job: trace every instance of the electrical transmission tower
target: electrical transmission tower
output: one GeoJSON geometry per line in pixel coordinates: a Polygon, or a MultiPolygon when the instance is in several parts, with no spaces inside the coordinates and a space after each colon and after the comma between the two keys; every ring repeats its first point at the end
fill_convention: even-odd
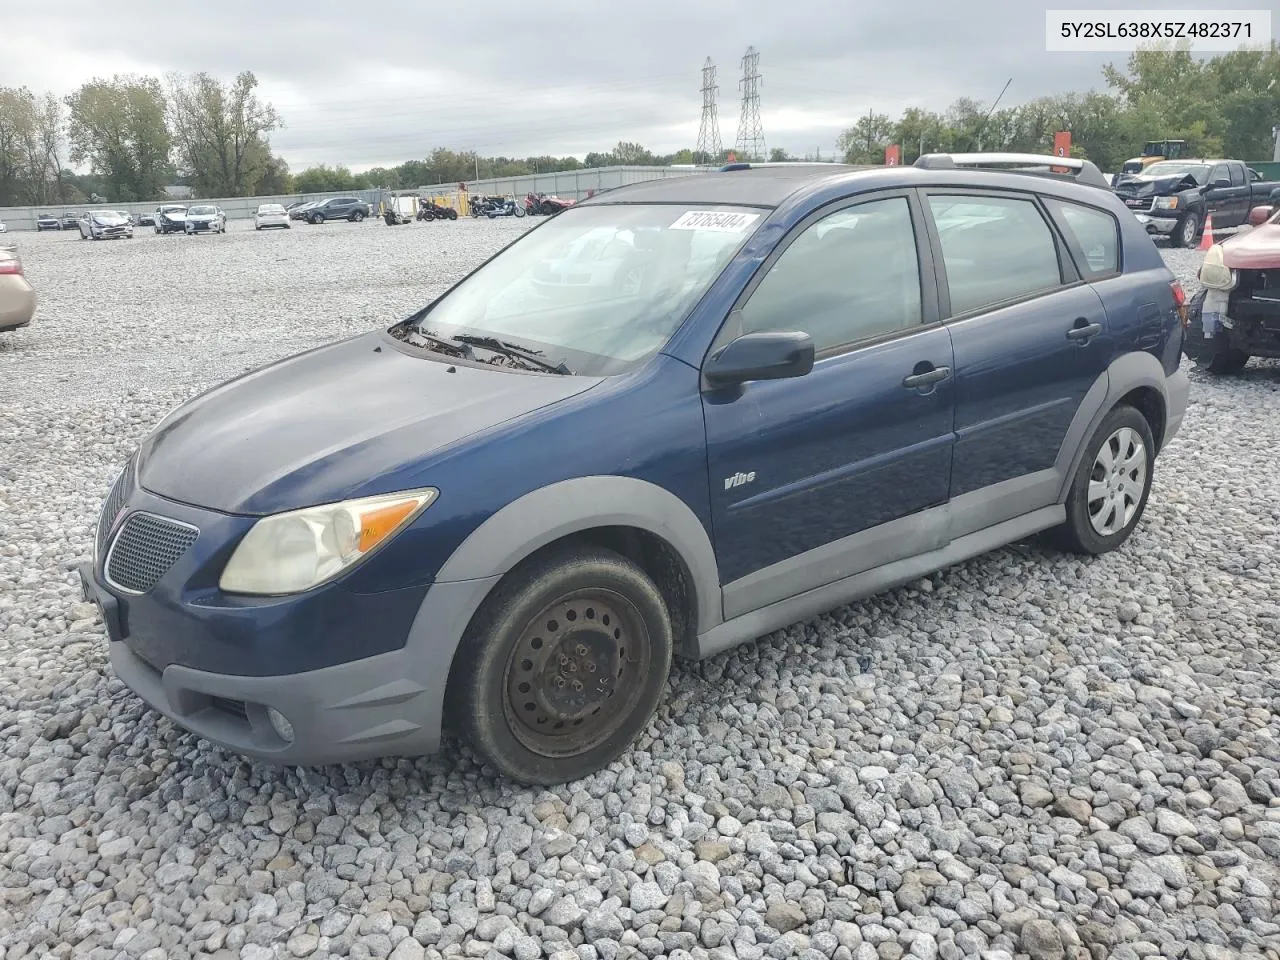
{"type": "Polygon", "coordinates": [[[722,150],[717,109],[717,97],[716,68],[709,56],[702,69],[702,108],[701,119],[695,154],[696,162],[713,164],[719,160],[722,150]]]}
{"type": "Polygon", "coordinates": [[[759,88],[761,79],[758,68],[759,53],[750,46],[741,61],[743,74],[740,84],[743,92],[740,119],[736,147],[740,160],[758,159],[763,160],[767,157],[765,140],[762,128],[759,105],[759,88]]]}

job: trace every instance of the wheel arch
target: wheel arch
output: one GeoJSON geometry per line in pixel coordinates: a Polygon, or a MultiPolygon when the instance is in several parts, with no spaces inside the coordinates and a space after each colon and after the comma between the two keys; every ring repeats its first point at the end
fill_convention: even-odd
{"type": "Polygon", "coordinates": [[[468,536],[436,574],[436,582],[470,581],[502,576],[537,554],[569,541],[592,543],[613,549],[636,562],[655,580],[668,602],[679,603],[677,651],[696,655],[696,637],[722,621],[722,610],[719,571],[707,529],[686,503],[666,489],[644,480],[618,476],[590,476],[561,481],[530,492],[497,511],[468,536]]]}
{"type": "Polygon", "coordinates": [[[1093,435],[1104,418],[1117,406],[1126,403],[1133,406],[1148,420],[1158,454],[1166,437],[1169,412],[1167,376],[1161,363],[1154,355],[1138,350],[1118,356],[1094,382],[1081,404],[1069,428],[1059,453],[1058,468],[1062,483],[1057,502],[1064,501],[1093,435]]]}

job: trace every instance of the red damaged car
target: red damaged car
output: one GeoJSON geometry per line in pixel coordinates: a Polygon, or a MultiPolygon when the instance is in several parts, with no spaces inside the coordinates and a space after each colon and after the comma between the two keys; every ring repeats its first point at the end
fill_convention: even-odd
{"type": "Polygon", "coordinates": [[[1208,249],[1198,277],[1205,288],[1190,301],[1184,351],[1197,365],[1213,373],[1228,374],[1240,371],[1251,357],[1280,359],[1280,205],[1253,207],[1247,219],[1252,228],[1208,249]]]}

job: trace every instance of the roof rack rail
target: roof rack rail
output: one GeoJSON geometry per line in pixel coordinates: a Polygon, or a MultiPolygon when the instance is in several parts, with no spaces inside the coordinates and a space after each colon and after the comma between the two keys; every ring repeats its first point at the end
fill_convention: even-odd
{"type": "Polygon", "coordinates": [[[1034,154],[993,152],[989,153],[922,154],[914,163],[915,167],[934,170],[966,167],[991,169],[1045,176],[1069,177],[1079,182],[1109,190],[1111,185],[1097,166],[1090,161],[1077,158],[1034,154]]]}
{"type": "Polygon", "coordinates": [[[725,172],[748,169],[781,167],[830,166],[848,166],[840,161],[771,161],[767,162],[733,161],[719,167],[717,172],[725,172]]]}

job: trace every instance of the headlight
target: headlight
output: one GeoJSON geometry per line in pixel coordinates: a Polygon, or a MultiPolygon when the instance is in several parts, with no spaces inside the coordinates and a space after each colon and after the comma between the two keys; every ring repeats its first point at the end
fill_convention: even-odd
{"type": "Polygon", "coordinates": [[[1177,208],[1179,203],[1179,198],[1175,197],[1156,197],[1153,202],[1153,209],[1167,209],[1171,210],[1177,208]]]}
{"type": "Polygon", "coordinates": [[[392,538],[435,500],[439,492],[432,487],[418,490],[342,502],[278,514],[259,520],[236,548],[221,577],[219,587],[229,593],[275,595],[302,592],[337,576],[392,538]]]}

